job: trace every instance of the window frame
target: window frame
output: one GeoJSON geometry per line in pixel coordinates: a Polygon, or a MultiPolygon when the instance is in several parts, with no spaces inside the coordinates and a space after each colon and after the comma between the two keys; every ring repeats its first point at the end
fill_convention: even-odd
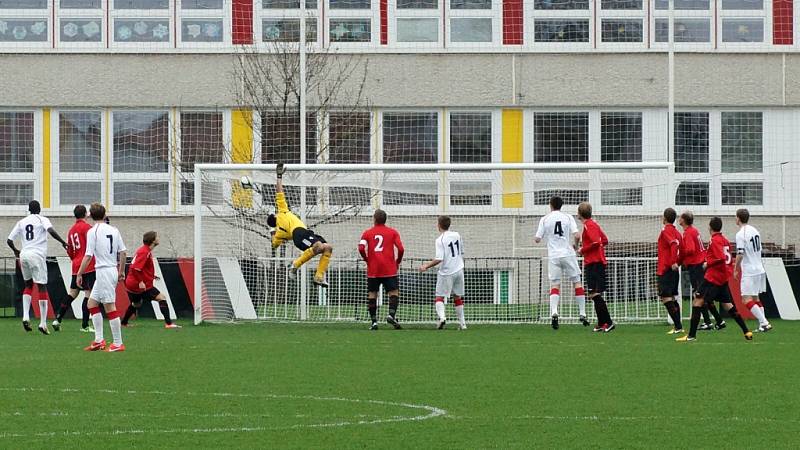
{"type": "MultiPolygon", "coordinates": [[[[336,49],[369,48],[371,49],[380,47],[380,0],[370,0],[370,9],[334,9],[330,7],[330,0],[317,0],[324,3],[325,11],[325,21],[323,41],[323,45],[336,49]],[[344,42],[332,41],[330,34],[332,28],[331,21],[339,19],[368,19],[370,23],[370,42],[344,42]]],[[[321,29],[318,29],[318,37],[321,33],[321,29]]]]}
{"type": "Polygon", "coordinates": [[[399,9],[396,1],[390,3],[387,13],[387,23],[392,25],[388,27],[388,41],[391,47],[403,49],[418,49],[423,51],[433,49],[442,49],[445,44],[445,39],[442,20],[446,20],[444,8],[444,2],[449,0],[438,0],[438,7],[434,9],[399,9]],[[404,19],[436,19],[437,23],[437,40],[433,42],[400,42],[398,39],[399,21],[404,19]]]}
{"type": "Polygon", "coordinates": [[[762,48],[773,48],[773,30],[772,26],[773,18],[773,14],[772,10],[773,2],[769,0],[764,0],[763,5],[763,9],[757,10],[726,10],[722,8],[722,1],[717,1],[717,18],[716,22],[717,36],[717,48],[724,50],[732,50],[762,48]],[[727,42],[723,41],[723,25],[726,19],[758,19],[762,20],[763,26],[763,32],[762,41],[758,42],[727,42]]]}
{"type": "Polygon", "coordinates": [[[48,0],[48,6],[44,9],[0,9],[0,20],[43,20],[45,23],[45,32],[47,35],[47,39],[38,42],[22,41],[0,41],[0,48],[7,50],[25,51],[34,49],[38,51],[52,48],[55,37],[53,34],[53,18],[51,12],[53,7],[52,0],[48,0]]]}
{"type": "Polygon", "coordinates": [[[229,0],[223,0],[222,9],[182,9],[183,2],[189,0],[177,0],[175,6],[177,23],[173,24],[174,28],[174,39],[178,48],[190,48],[203,49],[225,47],[232,47],[232,2],[229,0]],[[220,20],[222,23],[222,38],[220,41],[208,42],[183,41],[183,26],[184,20],[220,20]]]}
{"type": "Polygon", "coordinates": [[[108,23],[106,24],[109,40],[108,47],[112,49],[120,49],[135,50],[145,52],[152,52],[156,53],[160,50],[175,48],[177,44],[176,39],[177,34],[175,27],[176,10],[175,9],[176,3],[173,1],[168,2],[168,9],[116,9],[114,3],[118,0],[109,0],[108,23]],[[137,19],[144,20],[158,20],[162,21],[166,20],[168,24],[168,40],[161,42],[142,42],[120,41],[116,39],[116,20],[135,20],[137,19]]]}
{"type": "Polygon", "coordinates": [[[669,48],[669,34],[673,34],[673,45],[677,48],[690,51],[695,50],[706,50],[715,48],[718,33],[717,28],[717,24],[714,19],[716,3],[714,0],[709,0],[709,6],[706,10],[700,9],[675,9],[671,11],[668,9],[656,9],[656,0],[650,0],[650,4],[651,12],[649,20],[650,31],[652,30],[650,41],[651,48],[655,49],[666,50],[669,48]],[[674,42],[674,29],[668,30],[668,40],[665,42],[656,42],[656,21],[662,19],[668,20],[668,29],[669,27],[669,19],[672,11],[675,21],[684,20],[695,20],[704,19],[708,21],[709,27],[709,40],[706,42],[674,42]]]}
{"type": "Polygon", "coordinates": [[[495,48],[500,46],[502,42],[503,25],[502,20],[502,2],[497,0],[491,0],[491,8],[487,9],[451,9],[451,0],[444,0],[445,9],[444,18],[446,25],[445,45],[448,47],[459,48],[495,48]],[[490,19],[491,26],[490,41],[486,42],[461,42],[452,40],[453,21],[460,19],[490,19]]]}
{"type": "MultiPolygon", "coordinates": [[[[502,185],[495,182],[501,175],[491,172],[448,172],[443,175],[439,185],[439,192],[443,197],[446,209],[461,214],[475,214],[486,213],[487,209],[494,211],[501,210],[502,194],[502,185]],[[487,183],[492,187],[489,205],[453,205],[450,196],[454,184],[466,185],[471,184],[481,185],[487,183]]],[[[490,162],[498,162],[502,160],[502,111],[496,108],[489,109],[485,108],[456,108],[444,110],[443,118],[445,126],[440,146],[444,147],[441,151],[440,162],[450,164],[452,156],[452,133],[451,118],[453,114],[489,114],[490,124],[490,162]]]]}
{"type": "Polygon", "coordinates": [[[523,8],[524,14],[524,48],[535,51],[591,51],[594,47],[597,40],[597,36],[596,25],[600,22],[595,20],[595,14],[596,2],[589,0],[587,9],[557,10],[558,9],[549,10],[539,10],[535,9],[534,1],[526,1],[523,8]],[[588,42],[535,42],[535,27],[537,20],[588,20],[589,24],[589,38],[588,42]]]}
{"type": "MultiPolygon", "coordinates": [[[[39,162],[43,160],[43,142],[41,130],[43,129],[43,113],[41,109],[27,108],[22,108],[0,107],[0,113],[33,113],[33,170],[30,172],[0,172],[0,184],[5,183],[31,183],[33,187],[32,191],[35,197],[41,199],[43,191],[42,190],[42,166],[39,162]]],[[[8,213],[8,215],[16,216],[22,214],[30,198],[23,203],[18,205],[0,205],[0,211],[8,213]]],[[[42,206],[45,209],[44,203],[42,206]]]]}
{"type": "Polygon", "coordinates": [[[108,181],[103,172],[109,163],[108,140],[106,135],[107,125],[106,109],[81,108],[66,108],[51,111],[51,117],[51,162],[54,181],[51,186],[53,194],[52,210],[70,214],[74,205],[62,205],[60,183],[65,182],[93,181],[87,179],[87,173],[96,176],[101,185],[100,192],[102,203],[108,205],[106,193],[108,188],[108,181]],[[100,114],[100,172],[71,172],[61,171],[60,157],[61,153],[60,138],[61,134],[60,117],[61,113],[80,113],[84,112],[95,112],[100,114]]]}

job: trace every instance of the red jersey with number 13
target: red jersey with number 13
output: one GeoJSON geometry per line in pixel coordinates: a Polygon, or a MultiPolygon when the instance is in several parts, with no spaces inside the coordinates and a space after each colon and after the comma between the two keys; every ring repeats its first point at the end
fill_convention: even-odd
{"type": "Polygon", "coordinates": [[[719,232],[712,233],[712,235],[709,247],[706,253],[706,264],[705,279],[719,286],[727,283],[731,276],[730,265],[732,261],[731,248],[730,242],[719,232]]]}
{"type": "Polygon", "coordinates": [[[404,248],[398,232],[393,228],[383,225],[376,225],[362,233],[359,245],[359,252],[364,260],[367,262],[367,274],[368,278],[373,278],[392,277],[398,275],[398,269],[404,253],[404,248]],[[397,251],[395,254],[395,247],[397,251]]]}
{"type": "MultiPolygon", "coordinates": [[[[85,256],[87,241],[87,233],[93,227],[82,219],[78,219],[68,232],[67,239],[67,255],[71,258],[72,266],[72,275],[76,275],[85,256]]],[[[84,273],[91,273],[95,271],[95,259],[92,258],[84,273]]]]}
{"type": "Polygon", "coordinates": [[[143,291],[139,285],[140,282],[144,282],[145,286],[144,290],[148,290],[152,288],[155,277],[155,270],[153,262],[151,250],[148,245],[141,245],[137,250],[129,268],[126,278],[126,288],[131,292],[137,293],[143,291]]]}

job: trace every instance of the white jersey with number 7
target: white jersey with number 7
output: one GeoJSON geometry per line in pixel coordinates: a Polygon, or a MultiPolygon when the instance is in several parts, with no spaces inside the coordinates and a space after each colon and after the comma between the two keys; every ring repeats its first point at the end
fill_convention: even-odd
{"type": "Polygon", "coordinates": [[[463,240],[458,232],[448,230],[443,232],[436,240],[436,259],[441,261],[438,271],[438,275],[450,275],[463,270],[464,266],[463,256],[464,250],[463,240]]]}
{"type": "Polygon", "coordinates": [[[115,227],[104,223],[100,223],[93,226],[87,235],[87,246],[85,256],[95,256],[95,268],[99,269],[117,266],[119,253],[127,250],[119,232],[115,227]]]}

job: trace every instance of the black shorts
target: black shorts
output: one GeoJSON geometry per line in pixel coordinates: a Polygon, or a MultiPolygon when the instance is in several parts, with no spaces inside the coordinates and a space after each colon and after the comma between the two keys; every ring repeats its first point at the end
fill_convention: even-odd
{"type": "Polygon", "coordinates": [[[590,293],[603,293],[606,289],[606,266],[601,262],[585,265],[585,277],[586,287],[590,293]]]}
{"type": "Polygon", "coordinates": [[[717,285],[709,281],[704,279],[700,285],[697,294],[698,296],[703,298],[706,303],[712,303],[717,300],[721,303],[732,303],[732,297],[729,288],[727,284],[721,285],[717,285]]]}
{"type": "Polygon", "coordinates": [[[398,276],[393,276],[391,277],[382,277],[368,278],[368,292],[377,292],[382,284],[386,293],[399,289],[399,280],[398,276]]]}
{"type": "Polygon", "coordinates": [[[689,274],[690,283],[693,291],[698,292],[699,288],[702,283],[704,279],[705,270],[702,264],[693,265],[687,266],[687,270],[689,274]]]}
{"type": "Polygon", "coordinates": [[[140,293],[136,293],[128,292],[128,296],[131,303],[139,305],[145,301],[152,301],[156,299],[160,292],[157,288],[153,287],[140,293]]]}
{"type": "Polygon", "coordinates": [[[89,272],[82,275],[82,282],[83,286],[78,286],[76,281],[77,275],[72,275],[71,280],[70,289],[75,290],[90,290],[93,288],[96,278],[95,272],[89,272]]]}
{"type": "Polygon", "coordinates": [[[304,251],[313,246],[317,242],[326,243],[325,239],[320,236],[316,234],[311,230],[306,229],[301,227],[298,227],[293,231],[292,236],[294,245],[300,250],[304,251]]]}
{"type": "Polygon", "coordinates": [[[678,295],[679,281],[679,271],[668,270],[663,274],[658,276],[658,293],[659,297],[674,297],[678,295]]]}

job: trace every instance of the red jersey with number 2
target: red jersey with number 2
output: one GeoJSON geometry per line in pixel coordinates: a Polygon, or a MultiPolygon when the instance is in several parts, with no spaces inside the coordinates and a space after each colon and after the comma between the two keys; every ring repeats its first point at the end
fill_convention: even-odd
{"type": "Polygon", "coordinates": [[[726,284],[730,278],[731,274],[729,269],[732,261],[731,248],[730,242],[719,232],[714,232],[712,236],[706,255],[706,264],[705,279],[710,282],[718,286],[726,284]]]}
{"type": "Polygon", "coordinates": [[[383,225],[376,225],[362,233],[359,245],[359,252],[367,264],[367,274],[368,278],[373,278],[392,277],[397,275],[399,266],[402,260],[404,249],[399,233],[393,228],[383,225]]]}
{"type": "Polygon", "coordinates": [[[139,285],[140,281],[145,283],[145,290],[152,289],[155,276],[155,268],[153,262],[151,250],[148,245],[141,245],[137,250],[129,268],[126,278],[126,288],[131,292],[138,293],[143,291],[139,285]]]}
{"type": "MultiPolygon", "coordinates": [[[[68,232],[67,239],[67,255],[71,258],[72,266],[72,275],[76,275],[85,256],[87,240],[87,233],[93,227],[84,220],[79,218],[68,232]]],[[[90,273],[95,271],[95,259],[92,258],[84,273],[90,273]]]]}

